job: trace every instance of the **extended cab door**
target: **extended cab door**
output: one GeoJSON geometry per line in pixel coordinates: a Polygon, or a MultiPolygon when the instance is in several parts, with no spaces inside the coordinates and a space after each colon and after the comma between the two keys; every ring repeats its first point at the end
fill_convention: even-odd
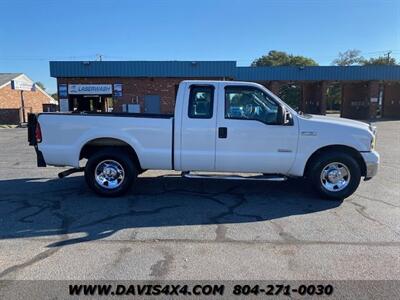
{"type": "Polygon", "coordinates": [[[195,170],[200,171],[215,171],[215,165],[216,128],[217,118],[216,113],[217,103],[216,98],[217,84],[188,83],[186,87],[184,96],[185,102],[181,101],[181,120],[176,120],[181,123],[180,149],[175,153],[180,153],[180,161],[175,165],[176,170],[189,171],[195,170]]]}
{"type": "Polygon", "coordinates": [[[280,103],[264,90],[255,85],[227,85],[221,87],[219,94],[220,102],[218,108],[217,128],[218,132],[216,144],[216,171],[277,173],[284,174],[288,172],[294,161],[297,149],[298,127],[296,120],[292,120],[290,125],[279,125],[280,103]]]}

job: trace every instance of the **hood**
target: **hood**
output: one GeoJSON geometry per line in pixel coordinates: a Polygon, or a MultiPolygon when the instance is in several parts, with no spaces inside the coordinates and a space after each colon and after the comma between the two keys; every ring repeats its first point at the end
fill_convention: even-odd
{"type": "MultiPolygon", "coordinates": [[[[366,123],[342,118],[321,116],[319,115],[299,115],[299,125],[301,133],[305,132],[306,133],[311,132],[315,136],[319,136],[319,143],[326,143],[326,145],[332,145],[334,144],[350,146],[360,151],[370,151],[372,142],[374,137],[374,131],[373,127],[366,123]]],[[[309,143],[309,139],[306,136],[306,138],[309,143]]]]}
{"type": "Polygon", "coordinates": [[[319,115],[309,115],[303,117],[310,120],[319,122],[324,123],[335,124],[337,125],[348,126],[365,130],[371,131],[370,126],[368,123],[363,122],[344,118],[335,117],[331,117],[319,115]]]}

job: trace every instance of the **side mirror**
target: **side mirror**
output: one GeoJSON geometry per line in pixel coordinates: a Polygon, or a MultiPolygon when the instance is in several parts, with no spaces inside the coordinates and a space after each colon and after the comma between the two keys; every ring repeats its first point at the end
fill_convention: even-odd
{"type": "Polygon", "coordinates": [[[286,110],[286,108],[282,106],[281,109],[281,120],[280,124],[283,125],[291,125],[292,123],[292,116],[290,112],[286,110]]]}

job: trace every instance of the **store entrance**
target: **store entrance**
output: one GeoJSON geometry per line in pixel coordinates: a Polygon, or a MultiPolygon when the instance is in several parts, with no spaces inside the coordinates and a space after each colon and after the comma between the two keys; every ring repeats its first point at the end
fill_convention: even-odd
{"type": "Polygon", "coordinates": [[[112,110],[112,95],[70,95],[69,102],[70,110],[78,112],[84,111],[95,112],[107,112],[112,110]]]}

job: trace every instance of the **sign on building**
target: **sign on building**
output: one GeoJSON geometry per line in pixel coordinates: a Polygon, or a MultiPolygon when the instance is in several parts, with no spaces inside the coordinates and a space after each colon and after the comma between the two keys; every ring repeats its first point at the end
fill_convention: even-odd
{"type": "Polygon", "coordinates": [[[59,87],[58,92],[59,90],[59,96],[60,98],[64,98],[68,97],[68,89],[67,84],[60,84],[59,87]]]}
{"type": "Polygon", "coordinates": [[[114,96],[117,97],[122,97],[122,84],[114,84],[114,96]]]}
{"type": "Polygon", "coordinates": [[[35,91],[35,85],[34,83],[20,80],[12,80],[11,83],[11,88],[15,90],[30,91],[35,91]]]}
{"type": "Polygon", "coordinates": [[[91,95],[97,95],[106,94],[111,95],[112,93],[112,85],[110,84],[69,84],[68,87],[68,93],[70,94],[91,95]]]}

